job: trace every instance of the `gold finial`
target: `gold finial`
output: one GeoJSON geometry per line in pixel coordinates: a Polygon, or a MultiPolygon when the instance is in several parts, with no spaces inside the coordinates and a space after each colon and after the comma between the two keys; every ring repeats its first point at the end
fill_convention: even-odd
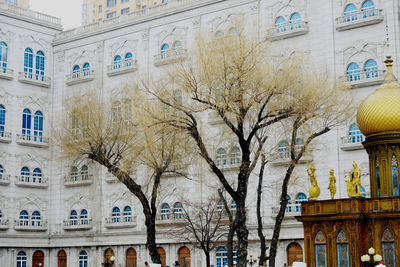
{"type": "Polygon", "coordinates": [[[315,166],[313,163],[309,169],[307,169],[307,172],[309,176],[311,184],[311,186],[309,190],[310,197],[307,199],[312,200],[318,200],[318,198],[320,194],[320,189],[317,183],[317,179],[315,171],[315,166]]]}
{"type": "Polygon", "coordinates": [[[392,56],[387,56],[387,59],[383,62],[385,62],[387,68],[385,76],[384,83],[388,83],[392,82],[397,81],[396,75],[395,77],[392,67],[393,65],[393,61],[391,57],[392,56]]]}

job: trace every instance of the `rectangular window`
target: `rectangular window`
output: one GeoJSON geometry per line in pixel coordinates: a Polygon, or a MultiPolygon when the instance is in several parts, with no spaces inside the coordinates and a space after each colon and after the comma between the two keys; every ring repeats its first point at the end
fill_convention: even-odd
{"type": "Polygon", "coordinates": [[[83,19],[86,19],[87,15],[86,17],[86,13],[83,13],[82,16],[83,19]]]}
{"type": "Polygon", "coordinates": [[[82,4],[82,10],[85,11],[87,10],[87,4],[82,4]]]}
{"type": "Polygon", "coordinates": [[[98,8],[98,13],[102,13],[102,5],[99,5],[98,8]]]}
{"type": "Polygon", "coordinates": [[[107,0],[107,8],[111,8],[116,6],[116,0],[107,0]]]}
{"type": "Polygon", "coordinates": [[[125,3],[129,2],[129,0],[121,0],[121,3],[125,3]]]}
{"type": "Polygon", "coordinates": [[[116,12],[115,11],[113,12],[107,13],[106,16],[108,18],[112,18],[116,17],[116,12]]]}
{"type": "Polygon", "coordinates": [[[129,12],[129,7],[127,8],[121,9],[121,15],[128,14],[129,12]]]}
{"type": "Polygon", "coordinates": [[[17,0],[6,0],[6,3],[16,6],[17,6],[17,0]]]}
{"type": "Polygon", "coordinates": [[[148,6],[144,5],[143,4],[142,9],[146,9],[147,7],[148,6]]]}

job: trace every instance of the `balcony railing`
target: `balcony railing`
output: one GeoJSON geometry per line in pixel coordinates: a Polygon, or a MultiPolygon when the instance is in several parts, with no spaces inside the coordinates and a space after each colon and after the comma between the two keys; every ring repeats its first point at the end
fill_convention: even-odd
{"type": "Polygon", "coordinates": [[[132,72],[137,70],[137,60],[129,59],[131,60],[122,60],[111,65],[107,66],[107,75],[109,76],[113,76],[126,73],[132,72]]]}
{"type": "Polygon", "coordinates": [[[18,80],[23,83],[25,83],[43,87],[50,87],[51,83],[51,78],[47,76],[42,75],[29,72],[19,72],[18,80]]]}
{"type": "Polygon", "coordinates": [[[71,187],[80,186],[89,185],[93,183],[93,175],[91,174],[71,174],[69,175],[64,177],[64,185],[67,187],[71,187]]]}
{"type": "Polygon", "coordinates": [[[176,224],[180,225],[181,224],[185,224],[185,221],[183,213],[163,213],[165,214],[158,215],[156,219],[156,225],[171,225],[176,224]]]}
{"type": "Polygon", "coordinates": [[[357,12],[352,14],[344,15],[340,17],[336,18],[336,28],[338,31],[342,31],[351,29],[368,25],[379,23],[384,20],[383,10],[379,9],[370,9],[372,10],[368,10],[357,12]]]}
{"type": "Polygon", "coordinates": [[[16,141],[18,144],[31,146],[38,147],[48,147],[49,145],[49,138],[41,136],[34,135],[28,134],[17,134],[17,141],[16,141]]]}
{"type": "Polygon", "coordinates": [[[309,29],[308,28],[308,23],[305,21],[299,21],[301,22],[296,22],[278,26],[276,26],[268,31],[268,38],[271,40],[275,40],[288,38],[308,33],[309,29]]]}
{"type": "Polygon", "coordinates": [[[6,143],[10,143],[12,139],[12,134],[10,132],[0,131],[0,142],[6,143]]]}
{"type": "Polygon", "coordinates": [[[64,220],[63,225],[63,229],[66,230],[88,230],[93,228],[92,221],[92,219],[84,218],[83,218],[71,219],[64,220]]]}
{"type": "Polygon", "coordinates": [[[0,62],[0,78],[4,79],[11,80],[13,79],[13,75],[14,71],[11,69],[7,67],[7,62],[1,61],[0,62]]]}
{"type": "MultiPolygon", "coordinates": [[[[290,152],[287,150],[281,150],[283,151],[278,151],[274,153],[273,154],[273,159],[274,159],[271,163],[274,165],[285,165],[289,164],[291,160],[290,156],[290,152]]],[[[305,163],[310,162],[313,160],[312,157],[309,153],[305,152],[304,152],[298,163],[302,164],[305,163]]],[[[301,150],[302,146],[296,146],[295,151],[295,153],[297,153],[301,150]]]]}
{"type": "Polygon", "coordinates": [[[48,187],[48,183],[47,178],[37,176],[29,175],[19,175],[21,176],[16,176],[16,180],[15,183],[17,186],[24,187],[42,188],[46,188],[48,187]]]}
{"type": "MultiPolygon", "coordinates": [[[[285,217],[290,217],[297,216],[301,215],[301,203],[297,203],[299,204],[289,204],[286,206],[285,213],[285,217]]],[[[278,215],[280,208],[281,207],[272,207],[272,216],[275,217],[278,215]]]]}
{"type": "Polygon", "coordinates": [[[66,76],[66,84],[68,85],[72,85],[76,84],[90,81],[94,80],[94,70],[80,70],[82,71],[74,72],[66,76]]]}
{"type": "Polygon", "coordinates": [[[5,218],[0,218],[0,230],[7,230],[9,227],[9,220],[5,218]]]}
{"type": "Polygon", "coordinates": [[[384,81],[385,71],[386,70],[372,70],[368,71],[365,71],[356,73],[348,74],[343,77],[343,79],[347,82],[353,87],[358,87],[375,85],[380,84],[384,81]]]}
{"type": "Polygon", "coordinates": [[[342,150],[352,150],[363,149],[363,147],[362,143],[365,139],[364,135],[360,134],[356,134],[358,135],[350,135],[342,137],[341,138],[341,146],[340,146],[342,150]]]}
{"type": "Polygon", "coordinates": [[[109,217],[105,219],[105,227],[108,228],[112,229],[113,228],[131,228],[136,226],[136,216],[112,216],[114,217],[109,217]]]}
{"type": "Polygon", "coordinates": [[[163,52],[154,56],[154,64],[155,66],[159,66],[173,63],[181,61],[186,59],[187,57],[187,49],[172,49],[163,52]]]}
{"type": "Polygon", "coordinates": [[[8,174],[0,173],[0,185],[6,185],[10,184],[10,175],[8,174]]]}
{"type": "Polygon", "coordinates": [[[41,220],[37,220],[28,219],[24,220],[15,220],[14,229],[20,231],[47,231],[47,221],[41,220]]]}

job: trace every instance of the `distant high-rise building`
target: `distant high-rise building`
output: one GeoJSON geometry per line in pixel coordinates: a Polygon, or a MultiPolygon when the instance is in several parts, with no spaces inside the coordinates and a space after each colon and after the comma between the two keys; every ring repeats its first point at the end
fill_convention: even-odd
{"type": "Polygon", "coordinates": [[[168,0],[83,0],[82,7],[82,25],[90,24],[98,21],[107,19],[130,13],[136,11],[143,9],[148,8],[162,4],[168,3],[168,0]]]}
{"type": "Polygon", "coordinates": [[[25,9],[29,8],[29,0],[0,0],[0,4],[5,4],[17,6],[25,9]]]}

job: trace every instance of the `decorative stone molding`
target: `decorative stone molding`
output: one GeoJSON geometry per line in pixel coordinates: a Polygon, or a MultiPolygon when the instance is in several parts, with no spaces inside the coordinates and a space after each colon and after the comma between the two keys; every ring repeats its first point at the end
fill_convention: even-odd
{"type": "Polygon", "coordinates": [[[207,23],[211,26],[210,29],[211,32],[221,31],[226,32],[230,29],[236,27],[241,26],[244,20],[244,14],[242,13],[232,13],[222,17],[220,16],[215,18],[209,22],[207,23]]]}

